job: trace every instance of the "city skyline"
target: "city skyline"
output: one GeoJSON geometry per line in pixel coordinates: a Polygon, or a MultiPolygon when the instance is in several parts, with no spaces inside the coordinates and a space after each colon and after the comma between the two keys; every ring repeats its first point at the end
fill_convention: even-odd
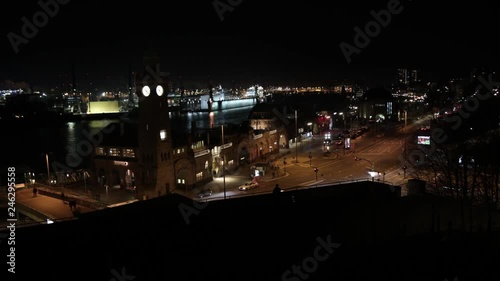
{"type": "Polygon", "coordinates": [[[498,60],[498,55],[487,38],[492,31],[495,9],[486,1],[471,5],[456,3],[452,6],[440,6],[417,2],[381,1],[377,3],[361,4],[344,3],[334,9],[315,4],[261,6],[257,3],[241,3],[224,12],[217,12],[213,2],[189,5],[177,3],[166,14],[163,9],[153,10],[147,2],[119,8],[120,14],[106,7],[96,8],[92,3],[60,2],[42,2],[29,5],[29,10],[19,4],[3,21],[2,32],[5,36],[1,43],[3,67],[0,71],[0,80],[25,81],[33,86],[50,87],[66,76],[71,78],[72,65],[76,65],[77,81],[83,84],[88,80],[100,88],[128,84],[128,70],[140,71],[143,52],[152,44],[160,52],[162,71],[169,72],[175,77],[182,76],[187,87],[206,87],[211,79],[216,84],[253,84],[310,85],[327,84],[334,80],[361,80],[369,84],[387,84],[397,79],[397,68],[417,69],[430,80],[467,76],[473,68],[485,66],[495,68],[498,60]],[[23,28],[27,21],[33,24],[35,16],[46,10],[53,13],[28,36],[23,37],[23,28]],[[378,25],[365,45],[356,44],[357,29],[364,30],[378,18],[378,25]],[[383,19],[391,4],[395,13],[383,19]],[[57,9],[47,3],[58,3],[57,9]]]}

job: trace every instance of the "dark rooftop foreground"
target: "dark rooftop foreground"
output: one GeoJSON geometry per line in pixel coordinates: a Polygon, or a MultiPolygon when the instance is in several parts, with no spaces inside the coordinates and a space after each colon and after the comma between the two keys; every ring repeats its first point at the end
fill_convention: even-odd
{"type": "Polygon", "coordinates": [[[77,220],[16,230],[16,280],[27,280],[30,276],[42,280],[275,280],[423,280],[428,281],[461,280],[500,280],[500,234],[494,231],[500,223],[498,213],[492,213],[493,232],[486,232],[487,212],[465,208],[467,216],[465,231],[461,230],[461,204],[427,195],[400,198],[397,194],[399,189],[375,182],[362,182],[353,184],[279,193],[279,198],[269,195],[193,204],[190,200],[176,194],[83,215],[77,220]],[[286,272],[295,266],[301,266],[301,273],[286,272]],[[470,213],[474,216],[473,224],[469,224],[470,213]],[[184,217],[182,211],[191,214],[184,217]]]}

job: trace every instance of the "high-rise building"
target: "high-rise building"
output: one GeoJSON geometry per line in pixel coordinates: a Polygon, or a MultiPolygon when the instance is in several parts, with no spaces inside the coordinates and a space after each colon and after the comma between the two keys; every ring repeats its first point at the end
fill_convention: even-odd
{"type": "Polygon", "coordinates": [[[398,69],[398,82],[401,84],[409,85],[410,83],[419,82],[418,71],[413,69],[414,70],[403,68],[405,69],[398,69]]]}
{"type": "Polygon", "coordinates": [[[412,82],[416,82],[420,81],[418,79],[418,71],[416,70],[411,70],[409,79],[411,83],[412,82]]]}
{"type": "Polygon", "coordinates": [[[408,76],[407,69],[398,69],[398,82],[402,84],[407,84],[408,78],[407,80],[408,76]]]}

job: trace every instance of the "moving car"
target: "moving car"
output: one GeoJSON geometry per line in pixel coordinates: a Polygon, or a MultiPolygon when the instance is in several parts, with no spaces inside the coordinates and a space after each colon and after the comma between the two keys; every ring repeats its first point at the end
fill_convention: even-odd
{"type": "Polygon", "coordinates": [[[250,182],[246,182],[240,186],[239,185],[239,190],[242,191],[243,191],[255,188],[259,185],[258,184],[257,182],[253,182],[249,181],[250,182]]]}
{"type": "Polygon", "coordinates": [[[212,194],[212,190],[210,189],[206,189],[208,190],[204,190],[199,193],[198,193],[197,197],[200,198],[206,197],[209,196],[213,195],[212,194]]]}

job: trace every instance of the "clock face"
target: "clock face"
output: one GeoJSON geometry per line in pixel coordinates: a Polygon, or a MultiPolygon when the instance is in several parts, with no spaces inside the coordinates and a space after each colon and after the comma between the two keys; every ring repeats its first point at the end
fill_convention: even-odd
{"type": "Polygon", "coordinates": [[[159,84],[156,88],[156,92],[158,96],[162,96],[164,91],[162,86],[160,85],[159,84]]]}
{"type": "Polygon", "coordinates": [[[142,89],[142,94],[146,97],[148,97],[149,96],[151,91],[149,87],[150,86],[144,86],[142,89]]]}

